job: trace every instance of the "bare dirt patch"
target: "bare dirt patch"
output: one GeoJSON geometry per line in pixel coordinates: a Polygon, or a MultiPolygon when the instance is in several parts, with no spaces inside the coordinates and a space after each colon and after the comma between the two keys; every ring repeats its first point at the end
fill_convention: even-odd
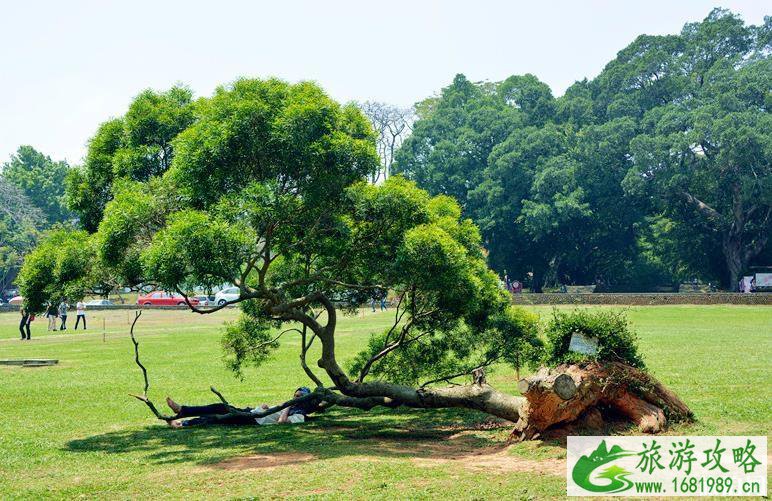
{"type": "Polygon", "coordinates": [[[554,459],[532,460],[522,458],[508,454],[509,447],[502,448],[486,448],[472,453],[413,458],[413,462],[419,466],[430,467],[447,464],[460,466],[467,469],[501,472],[525,472],[561,476],[565,475],[566,463],[564,459],[554,459]]]}
{"type": "Polygon", "coordinates": [[[511,446],[504,443],[489,445],[484,445],[467,431],[452,434],[443,439],[419,440],[404,437],[399,440],[385,440],[379,437],[370,442],[382,454],[409,457],[417,466],[430,467],[441,465],[455,465],[475,471],[483,470],[501,472],[526,472],[561,476],[565,475],[566,459],[549,458],[538,460],[533,460],[515,456],[509,453],[511,446]]]}
{"type": "MultiPolygon", "coordinates": [[[[503,442],[496,443],[475,437],[472,430],[459,431],[449,429],[421,433],[414,430],[392,430],[367,437],[357,434],[353,437],[345,438],[350,444],[349,454],[358,456],[363,460],[379,460],[383,458],[396,458],[407,459],[419,467],[434,467],[442,465],[452,465],[475,471],[490,471],[498,473],[513,472],[527,472],[537,474],[561,476],[565,474],[565,459],[550,458],[538,460],[519,457],[510,453],[510,446],[503,442]]],[[[320,458],[312,454],[297,452],[278,452],[271,454],[258,454],[231,458],[209,466],[214,469],[235,470],[272,468],[309,462],[320,458]]],[[[351,430],[343,428],[344,433],[351,430]]]]}
{"type": "Polygon", "coordinates": [[[215,469],[234,470],[272,468],[282,466],[305,463],[317,459],[313,454],[286,452],[288,453],[276,453],[268,455],[262,454],[230,458],[214,464],[210,466],[215,469]]]}

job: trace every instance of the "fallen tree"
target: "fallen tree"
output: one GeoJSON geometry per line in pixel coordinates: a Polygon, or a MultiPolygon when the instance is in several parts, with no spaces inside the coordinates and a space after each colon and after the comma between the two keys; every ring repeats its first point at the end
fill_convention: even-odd
{"type": "MultiPolygon", "coordinates": [[[[376,407],[469,408],[516,423],[526,436],[533,436],[546,426],[564,422],[556,408],[552,421],[536,406],[536,390],[528,387],[523,398],[498,391],[485,381],[484,372],[494,366],[508,366],[516,371],[545,357],[536,316],[510,305],[510,297],[486,263],[479,230],[470,220],[462,219],[459,204],[448,196],[432,196],[396,175],[377,187],[363,181],[378,165],[372,129],[357,107],[337,105],[312,83],[290,85],[280,81],[241,80],[196,103],[196,120],[174,139],[174,156],[169,170],[143,182],[116,179],[96,234],[77,236],[79,245],[45,245],[33,252],[22,271],[21,286],[33,310],[41,307],[49,291],[66,290],[74,297],[98,274],[108,273],[128,285],[150,285],[182,294],[191,311],[204,316],[238,303],[241,316],[226,327],[223,338],[228,365],[238,374],[244,364],[263,364],[287,334],[300,337],[298,366],[317,388],[307,398],[325,406],[336,405],[368,410],[376,407]],[[395,304],[389,328],[371,335],[365,349],[342,367],[335,349],[339,314],[389,290],[395,304]],[[240,290],[238,298],[213,307],[200,307],[188,298],[189,290],[207,289],[230,282],[240,290]]],[[[597,395],[568,405],[579,412],[611,401],[611,394],[601,387],[605,372],[584,368],[584,373],[566,371],[575,381],[577,395],[597,395]]],[[[174,419],[159,412],[147,397],[148,376],[140,361],[135,337],[135,359],[145,375],[145,392],[138,396],[160,420],[174,419]]],[[[252,416],[259,417],[299,402],[294,399],[252,416]]],[[[213,389],[232,414],[247,411],[231,405],[213,389]]],[[[613,394],[632,388],[624,382],[613,394]]]]}
{"type": "MultiPolygon", "coordinates": [[[[545,431],[576,423],[582,428],[602,430],[604,423],[604,413],[627,417],[642,433],[658,433],[664,430],[668,422],[692,421],[693,413],[680,398],[645,371],[624,363],[590,361],[582,363],[564,364],[554,368],[543,367],[533,375],[519,380],[518,389],[523,397],[516,397],[498,392],[486,383],[483,369],[475,371],[473,384],[441,388],[428,392],[423,387],[416,390],[403,388],[404,395],[396,398],[381,396],[355,397],[339,394],[336,388],[318,387],[311,393],[260,411],[232,406],[219,391],[212,387],[211,391],[227,406],[229,413],[218,417],[223,420],[235,415],[260,418],[292,406],[312,401],[322,410],[336,405],[367,410],[377,406],[396,407],[402,406],[421,407],[461,407],[474,409],[514,422],[511,439],[528,440],[537,438],[545,431]],[[413,390],[419,396],[417,401],[409,397],[413,390]]],[[[180,416],[161,414],[147,396],[148,382],[147,371],[139,359],[138,343],[134,335],[134,324],[142,313],[138,311],[130,331],[135,350],[135,361],[142,371],[145,385],[143,395],[131,395],[145,403],[158,419],[169,422],[180,416]]]]}

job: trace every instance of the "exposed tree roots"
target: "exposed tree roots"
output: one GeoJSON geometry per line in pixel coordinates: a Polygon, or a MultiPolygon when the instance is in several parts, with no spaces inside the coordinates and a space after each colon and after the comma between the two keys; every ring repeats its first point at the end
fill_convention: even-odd
{"type": "Polygon", "coordinates": [[[663,430],[668,422],[691,421],[694,417],[689,408],[672,392],[646,372],[621,363],[611,363],[605,364],[590,363],[579,365],[564,365],[551,369],[544,368],[534,375],[519,381],[519,389],[526,401],[520,408],[520,416],[510,438],[521,440],[534,438],[549,429],[572,423],[598,428],[603,422],[603,410],[609,409],[626,417],[635,424],[642,433],[657,433],[663,430]]]}

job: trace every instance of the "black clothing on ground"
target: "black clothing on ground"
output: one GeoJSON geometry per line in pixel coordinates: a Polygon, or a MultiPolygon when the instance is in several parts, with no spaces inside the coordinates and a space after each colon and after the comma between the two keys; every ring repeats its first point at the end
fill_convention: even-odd
{"type": "Polygon", "coordinates": [[[195,426],[213,424],[240,425],[256,425],[255,418],[248,416],[232,416],[217,419],[213,416],[228,414],[228,409],[223,403],[213,404],[201,406],[182,406],[176,417],[194,417],[183,422],[183,426],[195,426]]]}

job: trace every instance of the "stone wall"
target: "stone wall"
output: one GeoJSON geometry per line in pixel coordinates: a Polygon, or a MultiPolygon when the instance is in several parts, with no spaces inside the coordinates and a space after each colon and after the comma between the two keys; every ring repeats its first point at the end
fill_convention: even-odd
{"type": "MultiPolygon", "coordinates": [[[[733,293],[548,293],[536,294],[532,293],[512,294],[514,304],[533,305],[561,305],[565,304],[588,305],[668,305],[691,304],[698,305],[721,304],[752,305],[772,305],[772,292],[758,292],[749,294],[733,293]]],[[[119,304],[110,306],[90,306],[87,311],[137,309],[137,304],[119,304]]],[[[143,306],[143,309],[178,310],[186,310],[188,306],[143,306]]],[[[0,313],[19,310],[19,305],[0,305],[0,313]]]]}
{"type": "Polygon", "coordinates": [[[698,305],[713,304],[768,305],[772,305],[772,293],[761,292],[748,294],[734,293],[590,293],[585,294],[553,293],[533,294],[529,293],[519,294],[513,294],[513,303],[518,304],[545,305],[578,304],[643,305],[661,305],[694,304],[698,305]]]}

